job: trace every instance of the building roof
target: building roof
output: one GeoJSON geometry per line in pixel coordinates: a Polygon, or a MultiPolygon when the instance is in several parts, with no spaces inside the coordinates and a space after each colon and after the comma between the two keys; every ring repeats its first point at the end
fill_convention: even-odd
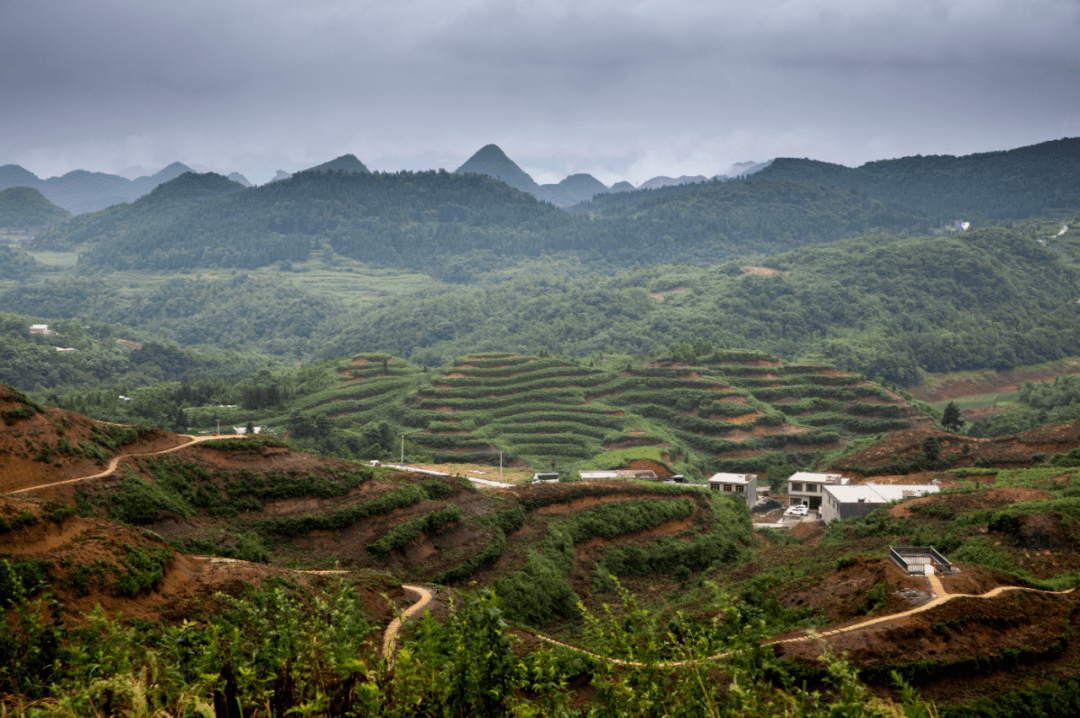
{"type": "Polygon", "coordinates": [[[845,485],[849,483],[850,479],[839,474],[832,474],[805,472],[800,471],[789,477],[788,481],[811,483],[818,483],[834,485],[845,485]]]}
{"type": "Polygon", "coordinates": [[[647,470],[621,469],[619,470],[610,470],[580,471],[579,475],[583,480],[606,479],[604,478],[656,479],[657,477],[654,471],[647,470]]]}
{"type": "Polygon", "coordinates": [[[748,484],[752,481],[756,480],[757,476],[753,474],[716,473],[707,480],[710,483],[748,484]]]}
{"type": "Polygon", "coordinates": [[[826,485],[823,490],[842,503],[887,503],[938,492],[941,487],[926,484],[914,485],[883,485],[870,483],[861,485],[826,485]]]}

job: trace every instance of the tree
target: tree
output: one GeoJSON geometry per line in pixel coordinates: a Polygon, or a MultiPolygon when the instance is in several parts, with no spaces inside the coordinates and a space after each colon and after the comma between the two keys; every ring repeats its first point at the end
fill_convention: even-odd
{"type": "Polygon", "coordinates": [[[932,463],[940,460],[940,452],[941,448],[939,439],[935,436],[929,436],[924,439],[921,444],[922,453],[926,460],[932,463]]]}
{"type": "Polygon", "coordinates": [[[958,407],[955,402],[949,402],[945,408],[941,423],[944,428],[955,433],[959,433],[963,429],[965,422],[958,407]]]}

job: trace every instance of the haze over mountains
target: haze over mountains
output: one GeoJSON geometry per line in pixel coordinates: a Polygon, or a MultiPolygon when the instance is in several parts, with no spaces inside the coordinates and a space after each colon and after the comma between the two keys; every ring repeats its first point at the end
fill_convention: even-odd
{"type": "MultiPolygon", "coordinates": [[[[77,215],[95,212],[120,203],[129,203],[147,194],[156,187],[187,172],[208,173],[208,168],[175,162],[152,175],[142,166],[127,167],[118,175],[80,170],[70,172],[62,176],[43,179],[20,166],[11,164],[0,166],[0,190],[16,187],[29,187],[37,190],[53,204],[77,215]]],[[[539,185],[496,145],[486,145],[454,172],[475,173],[494,177],[519,190],[560,207],[565,207],[591,200],[597,193],[630,191],[706,181],[706,176],[655,177],[635,188],[631,183],[623,181],[608,187],[587,173],[572,174],[557,184],[539,185]]],[[[369,173],[369,169],[355,155],[347,154],[305,170],[369,173]]],[[[741,162],[731,166],[727,174],[714,177],[733,177],[757,171],[770,163],[741,162]]],[[[231,172],[227,178],[246,187],[255,186],[238,172],[231,172]]],[[[279,169],[270,182],[288,179],[292,174],[279,169]]]]}

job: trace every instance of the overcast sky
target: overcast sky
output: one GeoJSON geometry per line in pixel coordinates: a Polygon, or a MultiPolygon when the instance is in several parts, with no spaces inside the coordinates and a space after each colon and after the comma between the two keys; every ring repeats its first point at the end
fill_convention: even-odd
{"type": "Polygon", "coordinates": [[[540,3],[509,0],[183,0],[0,0],[0,164],[19,164],[44,178],[79,168],[115,173],[134,165],[154,171],[175,160],[264,182],[278,169],[295,171],[349,152],[377,170],[456,168],[484,144],[495,143],[539,182],[556,182],[568,174],[587,171],[608,184],[624,179],[638,184],[652,177],[723,173],[735,162],[795,155],[854,166],[870,160],[918,154],[960,154],[1010,148],[1080,134],[1080,2],[1076,0],[759,0],[755,3],[714,0],[544,0],[540,3]]]}

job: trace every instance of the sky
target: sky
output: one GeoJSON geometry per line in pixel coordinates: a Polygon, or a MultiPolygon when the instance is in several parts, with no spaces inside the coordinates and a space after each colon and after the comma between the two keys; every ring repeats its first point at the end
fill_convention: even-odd
{"type": "Polygon", "coordinates": [[[971,154],[1080,135],[1080,0],[739,0],[396,0],[188,0],[172,3],[123,0],[0,0],[0,164],[18,164],[44,178],[77,169],[117,173],[133,167],[155,171],[174,161],[225,173],[239,171],[256,184],[351,152],[374,171],[455,169],[485,144],[495,143],[540,183],[556,182],[570,174],[586,171],[607,184],[623,180],[639,184],[655,176],[724,174],[733,163],[801,156],[853,166],[869,161],[920,154],[971,154]]]}

